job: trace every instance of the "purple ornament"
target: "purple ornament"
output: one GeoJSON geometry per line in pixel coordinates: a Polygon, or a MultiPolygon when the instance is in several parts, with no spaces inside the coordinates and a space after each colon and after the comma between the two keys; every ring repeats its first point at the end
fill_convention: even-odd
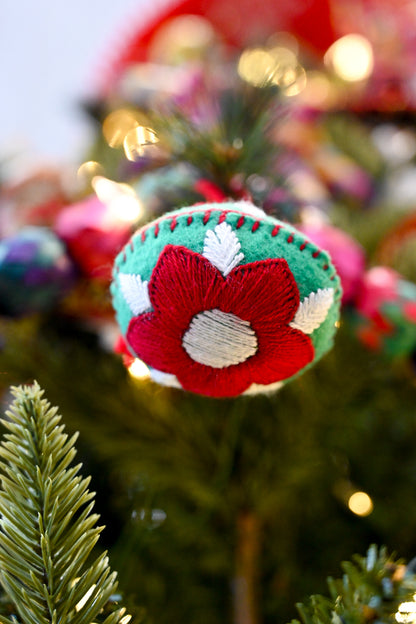
{"type": "Polygon", "coordinates": [[[0,314],[8,316],[23,316],[28,314],[48,311],[66,294],[73,284],[75,273],[73,264],[68,256],[63,242],[52,232],[48,229],[43,227],[26,227],[16,234],[0,241],[0,314]]]}

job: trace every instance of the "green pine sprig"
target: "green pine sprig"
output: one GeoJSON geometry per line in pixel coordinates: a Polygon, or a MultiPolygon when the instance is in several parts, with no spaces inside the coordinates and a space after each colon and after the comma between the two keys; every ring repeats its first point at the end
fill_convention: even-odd
{"type": "MultiPolygon", "coordinates": [[[[344,574],[341,579],[328,578],[328,584],[330,597],[315,595],[311,596],[307,604],[298,604],[297,607],[303,624],[369,624],[373,622],[379,624],[397,624],[397,622],[415,622],[416,604],[414,597],[416,590],[416,575],[406,569],[402,562],[396,561],[389,555],[384,547],[379,549],[373,545],[368,550],[366,557],[356,555],[353,562],[346,562],[342,564],[344,574]],[[400,613],[407,604],[414,606],[408,620],[404,612],[400,613]]],[[[299,624],[298,620],[293,620],[291,624],[299,624]]]]}
{"type": "MultiPolygon", "coordinates": [[[[78,475],[82,464],[72,465],[76,452],[74,445],[78,434],[68,437],[56,408],[50,406],[38,384],[11,389],[15,399],[2,422],[7,431],[0,446],[0,476],[2,487],[0,494],[0,582],[6,594],[14,605],[16,613],[8,617],[0,615],[0,624],[11,624],[17,621],[23,624],[91,624],[106,605],[116,588],[116,573],[111,573],[106,552],[91,562],[89,558],[103,528],[96,525],[99,515],[92,513],[94,494],[88,490],[90,479],[78,475]]],[[[124,624],[130,616],[124,616],[125,610],[117,608],[105,618],[104,624],[124,624]]]]}

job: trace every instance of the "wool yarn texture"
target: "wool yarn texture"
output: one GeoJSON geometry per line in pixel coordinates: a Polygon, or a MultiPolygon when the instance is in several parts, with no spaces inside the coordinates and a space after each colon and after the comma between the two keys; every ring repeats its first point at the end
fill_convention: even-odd
{"type": "Polygon", "coordinates": [[[314,364],[331,348],[339,316],[341,293],[340,280],[328,255],[292,226],[271,217],[247,201],[199,204],[171,212],[139,229],[115,259],[111,289],[116,317],[130,353],[146,363],[153,381],[205,396],[223,398],[276,390],[314,364]]]}

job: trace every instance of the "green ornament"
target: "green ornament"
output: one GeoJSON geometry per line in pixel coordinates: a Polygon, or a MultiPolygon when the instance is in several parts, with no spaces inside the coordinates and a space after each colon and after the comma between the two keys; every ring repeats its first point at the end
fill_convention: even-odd
{"type": "Polygon", "coordinates": [[[341,292],[340,281],[328,255],[293,227],[269,216],[248,201],[196,205],[168,213],[138,230],[116,259],[111,290],[118,323],[130,351],[149,366],[151,377],[156,381],[210,397],[232,397],[276,389],[311,366],[331,348],[339,314],[341,292]]]}

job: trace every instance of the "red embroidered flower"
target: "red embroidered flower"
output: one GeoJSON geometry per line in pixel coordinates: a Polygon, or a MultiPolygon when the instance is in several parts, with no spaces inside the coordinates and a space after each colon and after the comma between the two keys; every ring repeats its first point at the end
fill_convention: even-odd
{"type": "Polygon", "coordinates": [[[139,315],[130,321],[127,334],[128,342],[138,357],[156,370],[175,375],[185,390],[213,397],[232,397],[243,393],[253,383],[265,385],[289,378],[314,359],[314,348],[309,336],[289,326],[299,306],[299,293],[296,283],[285,259],[270,259],[255,262],[233,268],[226,277],[203,256],[180,246],[167,245],[157,263],[149,283],[149,297],[154,311],[139,315]]]}

